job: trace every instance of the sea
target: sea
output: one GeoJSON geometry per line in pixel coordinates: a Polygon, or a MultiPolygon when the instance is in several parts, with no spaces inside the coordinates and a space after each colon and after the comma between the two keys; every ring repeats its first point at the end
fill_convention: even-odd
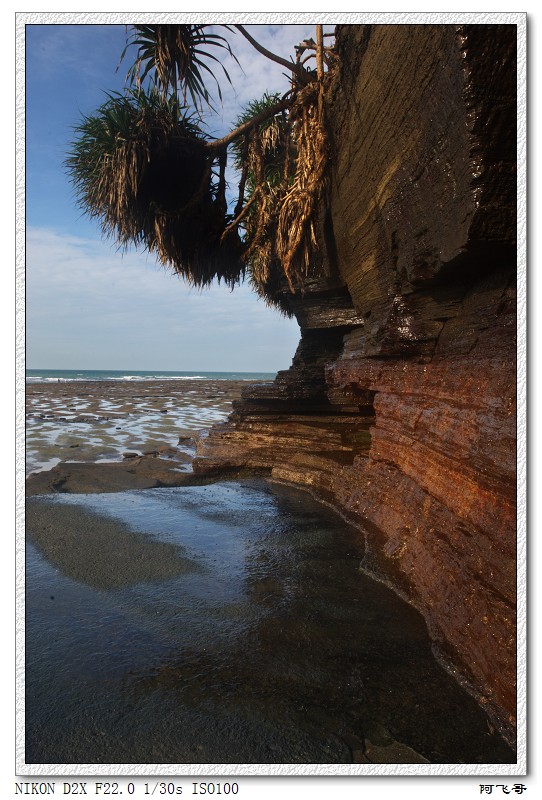
{"type": "Polygon", "coordinates": [[[219,372],[199,371],[195,372],[187,371],[133,370],[70,370],[48,369],[26,369],[26,382],[60,382],[83,381],[138,381],[161,380],[192,380],[201,379],[224,380],[244,380],[248,381],[271,380],[275,379],[275,373],[265,372],[219,372]]]}

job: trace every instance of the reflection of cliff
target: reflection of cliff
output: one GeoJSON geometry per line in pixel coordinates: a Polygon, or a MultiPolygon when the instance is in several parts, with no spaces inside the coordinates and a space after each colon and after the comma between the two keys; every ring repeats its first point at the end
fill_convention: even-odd
{"type": "Polygon", "coordinates": [[[275,478],[305,485],[368,531],[368,563],[392,580],[422,610],[442,654],[469,685],[505,734],[511,737],[515,722],[515,165],[516,125],[515,26],[397,26],[344,26],[338,30],[339,72],[327,91],[326,110],[332,147],[330,200],[321,215],[322,239],[331,277],[307,287],[304,295],[291,299],[303,335],[291,368],[269,386],[249,388],[227,423],[216,427],[199,444],[196,470],[215,471],[227,466],[268,467],[275,478]]]}

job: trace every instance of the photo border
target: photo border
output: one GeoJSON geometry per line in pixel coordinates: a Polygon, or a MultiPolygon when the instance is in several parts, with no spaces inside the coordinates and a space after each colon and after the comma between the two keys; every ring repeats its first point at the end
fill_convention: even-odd
{"type": "Polygon", "coordinates": [[[518,409],[517,478],[518,520],[517,534],[518,620],[517,657],[518,743],[516,764],[262,764],[26,764],[24,754],[24,658],[25,654],[24,627],[25,568],[24,561],[24,448],[16,448],[16,596],[17,606],[16,629],[16,774],[22,776],[109,776],[342,776],[519,776],[527,773],[527,504],[526,496],[527,480],[527,324],[526,320],[527,244],[527,14],[512,12],[434,12],[332,13],[328,12],[270,13],[218,12],[196,13],[121,12],[16,12],[16,114],[17,134],[16,157],[16,345],[17,443],[24,442],[25,352],[25,98],[25,26],[44,24],[129,24],[136,14],[139,23],[195,22],[203,24],[224,23],[264,24],[268,25],[317,23],[326,24],[509,24],[517,26],[518,50],[518,269],[517,366],[518,409]]]}

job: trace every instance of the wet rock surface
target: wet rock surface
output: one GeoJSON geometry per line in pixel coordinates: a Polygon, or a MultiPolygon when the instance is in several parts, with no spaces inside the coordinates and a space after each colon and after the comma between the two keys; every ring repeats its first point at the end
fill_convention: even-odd
{"type": "Polygon", "coordinates": [[[177,486],[184,485],[190,481],[191,476],[181,471],[181,463],[163,461],[152,455],[141,457],[134,453],[134,456],[126,459],[126,463],[113,463],[109,464],[62,462],[50,470],[39,472],[29,476],[26,483],[26,493],[28,497],[36,495],[55,493],[76,493],[115,492],[133,489],[153,488],[161,486],[177,486]]]}

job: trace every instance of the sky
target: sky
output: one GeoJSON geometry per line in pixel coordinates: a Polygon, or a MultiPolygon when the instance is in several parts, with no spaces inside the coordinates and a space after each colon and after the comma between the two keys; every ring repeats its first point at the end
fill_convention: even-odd
{"type": "MultiPolygon", "coordinates": [[[[33,369],[103,369],[272,372],[289,367],[299,339],[298,324],[265,305],[245,283],[232,291],[218,283],[203,291],[189,287],[158,264],[153,256],[133,250],[123,254],[112,240],[103,240],[96,221],[87,218],[77,206],[64,166],[75,124],[106,101],[105,91],[122,91],[127,71],[133,60],[129,52],[119,68],[119,59],[126,42],[125,24],[31,24],[26,29],[26,367],[33,369]]],[[[287,91],[288,83],[284,69],[257,53],[240,34],[228,36],[240,65],[224,53],[232,86],[221,76],[222,107],[214,93],[217,112],[206,119],[210,135],[220,136],[232,128],[243,105],[267,91],[287,91]]],[[[308,35],[314,36],[314,25],[247,26],[254,37],[267,48],[287,58],[294,55],[294,46],[308,35]]]]}

